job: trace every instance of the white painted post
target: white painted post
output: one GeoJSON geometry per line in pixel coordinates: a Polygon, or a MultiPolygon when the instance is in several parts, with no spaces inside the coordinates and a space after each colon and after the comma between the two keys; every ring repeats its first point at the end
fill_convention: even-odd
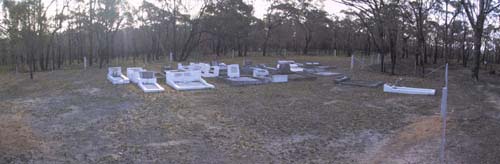
{"type": "Polygon", "coordinates": [[[170,63],[174,62],[173,61],[173,53],[171,52],[170,51],[169,58],[170,63]]]}
{"type": "Polygon", "coordinates": [[[84,71],[87,67],[87,59],[85,55],[84,58],[84,71]]]}
{"type": "Polygon", "coordinates": [[[334,56],[337,57],[337,50],[335,48],[334,52],[334,56]]]}
{"type": "Polygon", "coordinates": [[[445,154],[446,136],[446,124],[447,108],[447,104],[448,86],[448,64],[446,64],[445,73],[445,85],[442,90],[441,108],[442,126],[442,132],[440,150],[440,157],[441,163],[445,164],[445,154]]]}
{"type": "Polygon", "coordinates": [[[350,69],[353,70],[354,66],[354,55],[352,55],[351,58],[351,64],[350,69]]]}

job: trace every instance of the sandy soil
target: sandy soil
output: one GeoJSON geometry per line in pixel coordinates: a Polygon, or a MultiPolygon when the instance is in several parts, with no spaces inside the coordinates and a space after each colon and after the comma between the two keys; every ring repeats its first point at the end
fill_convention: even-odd
{"type": "MultiPolygon", "coordinates": [[[[381,88],[370,88],[336,85],[331,77],[321,77],[314,81],[304,81],[254,86],[234,87],[228,85],[219,79],[207,79],[217,87],[213,90],[177,92],[162,83],[167,92],[146,95],[135,85],[112,85],[105,79],[106,69],[93,68],[86,70],[69,69],[35,74],[35,80],[29,80],[27,74],[3,74],[0,78],[0,163],[438,163],[441,123],[439,115],[440,91],[437,96],[418,96],[383,93],[381,88]]],[[[450,70],[450,89],[446,155],[447,163],[497,163],[500,159],[500,84],[498,75],[482,74],[482,82],[471,81],[470,71],[459,66],[451,65],[450,70]]],[[[317,61],[337,67],[334,71],[348,74],[354,79],[393,82],[402,77],[401,85],[439,89],[443,86],[442,70],[426,78],[413,77],[408,73],[397,72],[396,76],[379,73],[376,66],[357,67],[353,72],[349,70],[349,58],[296,56],[289,58],[299,61],[317,61]]],[[[278,58],[252,57],[254,63],[274,63],[278,58]]],[[[244,58],[222,59],[228,63],[242,63],[244,58]]],[[[159,70],[163,65],[155,63],[145,66],[150,69],[159,70]]]]}

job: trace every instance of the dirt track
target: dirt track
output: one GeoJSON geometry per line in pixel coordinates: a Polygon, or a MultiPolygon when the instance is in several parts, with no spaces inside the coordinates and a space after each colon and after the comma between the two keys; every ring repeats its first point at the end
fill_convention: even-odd
{"type": "MultiPolygon", "coordinates": [[[[366,88],[336,85],[331,78],[320,78],[316,80],[254,86],[232,87],[215,78],[208,81],[216,85],[216,90],[178,92],[161,83],[168,91],[158,94],[144,94],[133,84],[118,86],[111,85],[105,78],[106,69],[90,69],[88,70],[71,70],[37,73],[34,81],[29,80],[27,74],[0,76],[0,163],[229,163],[438,163],[440,128],[439,108],[440,92],[435,96],[414,96],[383,93],[381,88],[366,88]]],[[[500,161],[500,87],[499,76],[482,74],[483,81],[475,83],[469,79],[471,72],[458,66],[451,66],[447,153],[448,163],[495,163],[500,161]]],[[[334,71],[351,74],[354,79],[377,80],[392,82],[401,77],[382,74],[369,68],[348,72],[348,58],[321,57],[298,57],[292,58],[301,62],[308,58],[339,67],[334,71]]],[[[443,83],[439,73],[426,79],[405,76],[402,85],[440,89],[443,83]]],[[[251,58],[256,63],[273,63],[277,58],[251,58]]],[[[162,65],[154,64],[147,67],[158,70],[162,65]]],[[[231,60],[241,64],[242,58],[231,60]]]]}

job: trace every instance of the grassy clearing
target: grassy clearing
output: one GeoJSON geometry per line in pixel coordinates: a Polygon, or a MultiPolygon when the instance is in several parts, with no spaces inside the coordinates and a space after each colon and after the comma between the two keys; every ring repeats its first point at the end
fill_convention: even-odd
{"type": "MultiPolygon", "coordinates": [[[[217,87],[213,90],[181,92],[173,90],[162,82],[166,92],[146,95],[135,85],[111,85],[105,78],[108,69],[90,68],[86,70],[70,69],[38,73],[33,81],[23,74],[0,76],[0,115],[0,129],[5,140],[0,143],[0,151],[3,157],[0,162],[31,160],[43,163],[65,162],[72,163],[84,162],[88,163],[109,162],[126,163],[202,163],[208,161],[220,163],[370,163],[377,161],[384,163],[400,163],[404,161],[414,163],[436,163],[439,140],[439,96],[415,96],[383,93],[381,88],[367,88],[336,85],[331,78],[320,78],[316,80],[254,86],[234,87],[227,85],[220,79],[207,79],[217,87]],[[19,145],[19,149],[13,149],[13,145],[19,145]]],[[[469,146],[475,144],[498,143],[498,125],[491,123],[500,120],[500,114],[496,107],[497,93],[500,83],[495,82],[498,77],[485,74],[485,82],[475,83],[470,80],[469,71],[458,66],[452,66],[450,74],[450,89],[449,106],[450,112],[448,137],[450,141],[448,155],[453,163],[486,163],[498,160],[496,155],[485,153],[499,151],[495,145],[477,147],[469,146]],[[478,155],[473,157],[464,154],[478,155]]],[[[349,74],[353,79],[392,82],[402,77],[406,79],[400,85],[440,89],[443,83],[439,75],[424,78],[401,74],[396,76],[381,73],[369,67],[349,69],[350,59],[346,57],[316,56],[258,57],[219,58],[222,62],[242,64],[244,59],[252,60],[254,64],[262,63],[273,64],[279,59],[289,59],[299,61],[319,61],[326,65],[337,66],[333,71],[349,74]]],[[[160,71],[164,63],[158,62],[140,66],[153,70],[160,71]]],[[[123,68],[130,65],[124,63],[123,68]]]]}

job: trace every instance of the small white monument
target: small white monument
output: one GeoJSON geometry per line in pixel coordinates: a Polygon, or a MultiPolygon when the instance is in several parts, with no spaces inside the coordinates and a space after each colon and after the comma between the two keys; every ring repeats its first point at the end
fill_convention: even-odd
{"type": "Polygon", "coordinates": [[[138,85],[145,93],[160,92],[164,91],[164,88],[160,86],[157,82],[157,78],[155,77],[155,73],[151,71],[143,71],[139,72],[139,78],[138,85]]]}
{"type": "Polygon", "coordinates": [[[191,90],[206,89],[215,88],[215,86],[206,82],[202,77],[201,75],[201,71],[187,71],[177,70],[173,70],[171,71],[167,71],[165,72],[166,76],[166,82],[168,85],[176,90],[191,90]]]}
{"type": "Polygon", "coordinates": [[[121,67],[109,67],[108,70],[107,79],[113,83],[111,84],[128,84],[130,82],[129,78],[122,74],[121,67]]]}

